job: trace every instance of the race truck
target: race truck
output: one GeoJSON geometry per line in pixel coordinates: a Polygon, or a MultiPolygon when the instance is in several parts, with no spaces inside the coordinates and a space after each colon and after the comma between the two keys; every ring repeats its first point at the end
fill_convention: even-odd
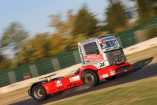
{"type": "Polygon", "coordinates": [[[103,35],[101,36],[94,37],[87,39],[83,40],[79,42],[78,43],[78,48],[82,63],[82,67],[77,70],[74,75],[68,77],[64,77],[50,78],[54,75],[52,75],[45,77],[44,76],[45,80],[40,81],[33,84],[32,85],[28,91],[28,93],[34,100],[38,101],[42,101],[44,100],[50,95],[64,90],[84,84],[88,87],[92,87],[98,85],[100,80],[107,79],[105,80],[110,80],[115,79],[118,74],[132,70],[131,64],[128,63],[124,54],[123,49],[122,49],[114,35],[103,35]]]}

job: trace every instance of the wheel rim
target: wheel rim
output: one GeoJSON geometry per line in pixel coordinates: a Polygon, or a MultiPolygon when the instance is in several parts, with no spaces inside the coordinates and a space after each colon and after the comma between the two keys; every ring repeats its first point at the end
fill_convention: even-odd
{"type": "Polygon", "coordinates": [[[94,82],[94,76],[91,74],[86,74],[85,77],[85,83],[89,84],[93,84],[94,82]]]}
{"type": "Polygon", "coordinates": [[[34,95],[37,99],[39,99],[43,97],[43,93],[42,89],[38,88],[36,90],[35,88],[34,95]]]}

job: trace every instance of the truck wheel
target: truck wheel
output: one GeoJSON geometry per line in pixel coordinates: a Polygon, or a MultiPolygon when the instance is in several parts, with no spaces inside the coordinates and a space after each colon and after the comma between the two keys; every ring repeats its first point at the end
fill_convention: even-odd
{"type": "Polygon", "coordinates": [[[107,81],[109,81],[114,79],[118,76],[116,75],[106,78],[107,81]]]}
{"type": "Polygon", "coordinates": [[[82,80],[85,85],[89,87],[92,87],[98,84],[99,83],[99,79],[97,75],[94,71],[86,70],[88,71],[84,71],[82,74],[82,80]]]}
{"type": "Polygon", "coordinates": [[[32,95],[33,99],[39,102],[45,100],[47,96],[46,93],[45,89],[41,86],[39,85],[37,85],[33,87],[32,91],[32,95]]]}

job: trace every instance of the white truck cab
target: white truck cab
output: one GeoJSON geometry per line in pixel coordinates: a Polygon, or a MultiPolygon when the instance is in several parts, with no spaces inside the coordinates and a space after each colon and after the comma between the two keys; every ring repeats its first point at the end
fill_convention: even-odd
{"type": "Polygon", "coordinates": [[[83,66],[92,65],[99,69],[109,66],[114,65],[119,65],[125,63],[126,59],[125,55],[124,55],[123,51],[114,35],[110,35],[112,34],[108,35],[104,35],[91,38],[78,42],[78,47],[79,51],[83,66]]]}

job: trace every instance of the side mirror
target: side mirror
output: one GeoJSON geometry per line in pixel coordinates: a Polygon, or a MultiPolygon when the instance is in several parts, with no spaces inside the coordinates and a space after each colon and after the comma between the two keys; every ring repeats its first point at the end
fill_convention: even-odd
{"type": "Polygon", "coordinates": [[[97,48],[96,53],[98,56],[99,54],[99,50],[97,48]]]}

